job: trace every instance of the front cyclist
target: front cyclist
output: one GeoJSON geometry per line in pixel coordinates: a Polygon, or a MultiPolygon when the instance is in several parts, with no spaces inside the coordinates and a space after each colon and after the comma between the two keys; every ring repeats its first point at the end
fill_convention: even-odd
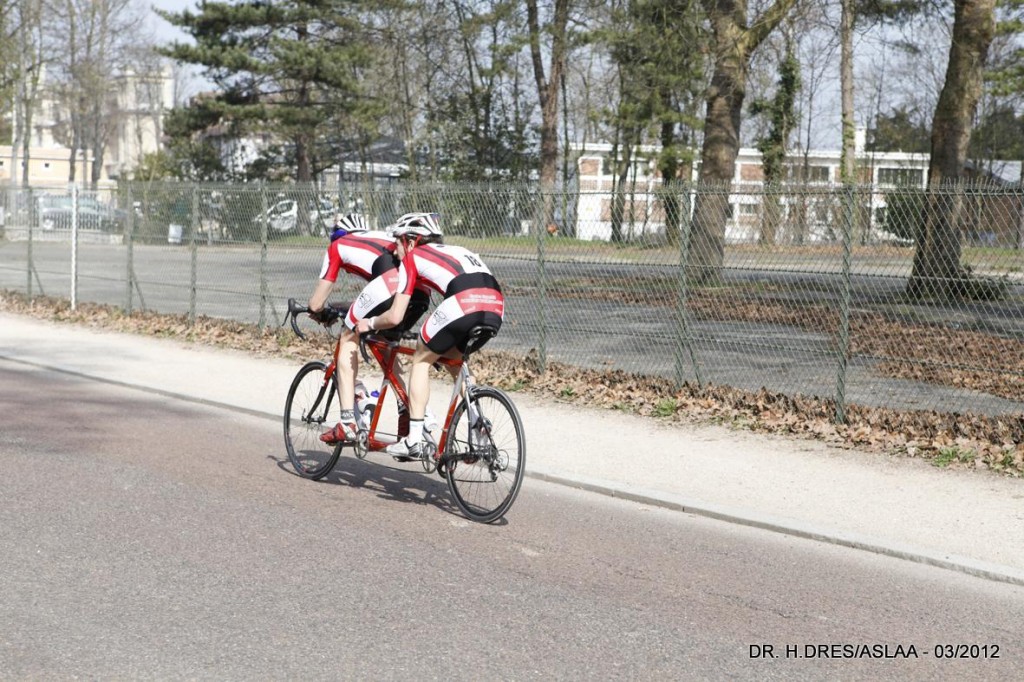
{"type": "MultiPolygon", "coordinates": [[[[308,304],[314,319],[321,319],[324,307],[340,272],[344,270],[368,282],[349,308],[342,331],[337,367],[340,411],[340,423],[320,436],[322,441],[332,445],[345,440],[354,440],[357,432],[354,411],[355,382],[358,369],[358,352],[357,338],[353,330],[357,322],[368,314],[375,314],[389,308],[397,286],[397,268],[399,263],[395,255],[396,245],[394,238],[386,232],[369,230],[365,217],[360,214],[348,214],[338,218],[331,236],[331,243],[324,257],[319,280],[308,304]]],[[[405,327],[411,327],[427,308],[429,295],[417,291],[413,305],[408,307],[409,319],[405,327]]]]}
{"type": "Polygon", "coordinates": [[[478,255],[462,247],[443,244],[437,213],[414,213],[403,216],[389,232],[396,238],[396,255],[402,261],[398,271],[398,288],[392,304],[386,312],[360,320],[355,328],[358,333],[391,328],[403,323],[417,287],[425,286],[443,295],[443,300],[423,325],[413,358],[409,381],[410,430],[407,437],[388,447],[388,452],[398,459],[407,460],[420,458],[424,415],[429,397],[429,369],[440,357],[459,358],[466,349],[468,332],[477,324],[487,324],[499,328],[503,320],[504,302],[499,283],[478,255]]]}

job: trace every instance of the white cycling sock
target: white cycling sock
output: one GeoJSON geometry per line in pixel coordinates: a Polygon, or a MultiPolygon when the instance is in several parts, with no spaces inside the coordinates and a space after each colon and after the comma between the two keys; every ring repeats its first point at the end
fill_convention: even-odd
{"type": "Polygon", "coordinates": [[[406,441],[410,444],[418,444],[422,439],[424,420],[422,419],[410,419],[409,426],[409,432],[406,441]]]}

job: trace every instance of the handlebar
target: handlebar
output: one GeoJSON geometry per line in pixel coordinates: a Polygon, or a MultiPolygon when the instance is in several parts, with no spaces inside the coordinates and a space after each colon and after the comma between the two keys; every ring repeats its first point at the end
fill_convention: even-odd
{"type": "Polygon", "coordinates": [[[308,306],[301,305],[293,298],[289,298],[287,312],[281,326],[284,326],[285,322],[289,322],[295,334],[304,341],[307,337],[297,325],[297,316],[304,314],[308,315],[313,319],[324,326],[329,327],[346,314],[350,304],[329,304],[315,314],[308,306]],[[317,315],[321,319],[316,319],[313,315],[317,315]]]}
{"type": "Polygon", "coordinates": [[[307,338],[298,327],[296,319],[299,314],[308,314],[309,310],[308,306],[300,306],[294,298],[288,298],[288,310],[283,321],[281,327],[287,322],[290,322],[293,331],[299,338],[304,340],[307,338]]]}
{"type": "MultiPolygon", "coordinates": [[[[289,298],[287,312],[281,326],[288,322],[296,335],[301,339],[307,339],[306,335],[302,332],[297,323],[297,316],[304,314],[312,316],[314,314],[309,307],[298,303],[295,298],[289,298]]],[[[416,331],[405,331],[397,338],[387,330],[383,330],[379,334],[368,333],[360,335],[359,340],[360,351],[365,361],[369,362],[370,358],[365,346],[368,338],[378,336],[393,342],[407,340],[415,340],[419,337],[416,331]]],[[[319,315],[324,318],[320,323],[327,327],[332,325],[347,313],[350,304],[344,303],[342,304],[328,304],[323,310],[319,311],[319,315]]]]}

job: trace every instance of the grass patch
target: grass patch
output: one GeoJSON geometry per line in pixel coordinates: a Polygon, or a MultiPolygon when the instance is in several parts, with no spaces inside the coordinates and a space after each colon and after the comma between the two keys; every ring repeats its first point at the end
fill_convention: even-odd
{"type": "Polygon", "coordinates": [[[940,468],[945,468],[953,464],[966,464],[974,461],[975,455],[973,451],[956,446],[947,447],[939,449],[933,460],[933,464],[940,468]]]}
{"type": "Polygon", "coordinates": [[[656,416],[664,418],[673,416],[678,408],[679,407],[678,402],[675,398],[663,398],[655,405],[654,412],[656,416]]]}

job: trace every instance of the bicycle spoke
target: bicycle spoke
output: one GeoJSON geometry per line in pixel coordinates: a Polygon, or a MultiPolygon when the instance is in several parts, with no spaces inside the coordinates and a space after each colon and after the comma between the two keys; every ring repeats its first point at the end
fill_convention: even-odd
{"type": "Polygon", "coordinates": [[[286,402],[284,420],[284,433],[287,452],[294,469],[299,475],[313,479],[320,479],[331,470],[339,458],[342,446],[327,445],[320,440],[321,433],[335,425],[340,416],[333,382],[325,382],[326,366],[321,362],[311,362],[300,369],[290,388],[286,402]]]}
{"type": "Polygon", "coordinates": [[[452,494],[461,510],[471,519],[483,522],[492,522],[505,514],[518,494],[524,472],[525,446],[521,420],[510,399],[503,392],[487,387],[479,387],[472,394],[473,407],[468,411],[473,417],[472,421],[467,415],[466,402],[461,404],[453,417],[446,454],[447,477],[452,494]]]}

